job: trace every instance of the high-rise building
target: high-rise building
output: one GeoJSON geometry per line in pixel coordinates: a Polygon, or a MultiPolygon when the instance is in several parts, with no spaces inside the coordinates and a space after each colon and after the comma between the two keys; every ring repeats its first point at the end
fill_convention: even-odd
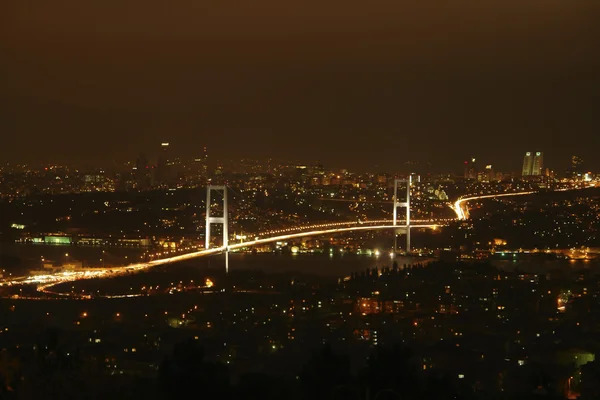
{"type": "Polygon", "coordinates": [[[208,160],[207,149],[205,145],[203,155],[194,159],[193,168],[194,180],[200,182],[205,182],[208,178],[208,160]]]}
{"type": "Polygon", "coordinates": [[[579,156],[574,155],[573,157],[572,155],[572,167],[575,169],[581,168],[583,166],[584,162],[579,156]]]}
{"type": "Polygon", "coordinates": [[[464,178],[467,179],[477,179],[476,159],[474,157],[469,160],[470,161],[465,161],[464,166],[465,164],[464,174],[464,178]]]}
{"type": "Polygon", "coordinates": [[[494,171],[492,165],[486,165],[485,170],[485,175],[487,182],[491,182],[495,180],[496,180],[495,177],[494,171]]]}
{"type": "Polygon", "coordinates": [[[530,176],[531,174],[533,163],[533,156],[531,152],[526,152],[524,158],[522,170],[522,176],[530,176]]]}
{"type": "Polygon", "coordinates": [[[538,152],[533,153],[531,152],[526,152],[524,158],[522,172],[522,176],[538,176],[543,175],[542,170],[543,172],[543,152],[538,152]]]}
{"type": "Polygon", "coordinates": [[[567,177],[572,179],[579,180],[583,180],[585,175],[585,168],[584,161],[580,157],[576,156],[572,156],[571,161],[571,166],[567,169],[566,173],[567,177]]]}
{"type": "Polygon", "coordinates": [[[203,161],[202,176],[206,179],[208,179],[208,159],[207,146],[204,146],[203,153],[203,161]]]}
{"type": "Polygon", "coordinates": [[[169,153],[169,148],[170,144],[167,142],[162,142],[161,145],[159,154],[157,158],[156,181],[160,184],[166,183],[169,178],[169,161],[168,157],[169,153]]]}
{"type": "Polygon", "coordinates": [[[532,171],[531,175],[537,176],[544,175],[543,172],[543,153],[541,152],[536,152],[533,159],[533,164],[532,171]]]}
{"type": "Polygon", "coordinates": [[[136,184],[138,188],[146,188],[152,185],[152,178],[151,169],[147,159],[144,154],[140,154],[136,161],[135,174],[134,179],[135,177],[136,184]]]}

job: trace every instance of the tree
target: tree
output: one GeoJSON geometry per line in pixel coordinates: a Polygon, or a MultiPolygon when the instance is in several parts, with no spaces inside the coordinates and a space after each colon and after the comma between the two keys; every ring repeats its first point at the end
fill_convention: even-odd
{"type": "Polygon", "coordinates": [[[0,399],[5,399],[16,398],[17,392],[21,377],[21,366],[19,360],[11,356],[7,350],[2,350],[0,353],[0,399]]]}
{"type": "Polygon", "coordinates": [[[241,376],[239,384],[237,385],[235,398],[242,400],[261,400],[298,399],[297,383],[290,378],[270,375],[262,373],[248,373],[241,376]]]}
{"type": "Polygon", "coordinates": [[[596,399],[600,398],[600,366],[599,361],[594,361],[586,364],[581,367],[581,399],[584,400],[592,399],[596,399]]]}
{"type": "Polygon", "coordinates": [[[169,397],[192,396],[196,398],[207,398],[228,397],[230,393],[229,373],[226,367],[221,364],[204,360],[204,350],[197,340],[190,339],[176,344],[172,355],[166,358],[159,367],[159,383],[161,391],[169,397]]]}
{"type": "Polygon", "coordinates": [[[39,337],[35,346],[35,364],[31,368],[24,372],[24,381],[19,392],[21,398],[50,398],[73,399],[84,397],[89,397],[90,385],[89,377],[83,377],[82,364],[78,349],[65,340],[60,330],[53,328],[49,328],[39,337]]]}
{"type": "MultiPolygon", "coordinates": [[[[377,347],[370,356],[368,360],[367,365],[361,374],[362,381],[368,388],[370,393],[374,395],[382,391],[389,390],[398,393],[405,397],[416,395],[421,389],[419,369],[411,351],[405,347],[400,345],[396,345],[390,348],[382,347],[377,347]]],[[[390,396],[394,394],[390,391],[390,396]]]]}
{"type": "Polygon", "coordinates": [[[318,351],[313,352],[309,360],[302,370],[300,377],[306,398],[315,399],[322,399],[343,398],[343,390],[335,389],[348,385],[352,380],[352,376],[350,370],[350,363],[348,357],[334,354],[330,345],[325,345],[318,351]]]}

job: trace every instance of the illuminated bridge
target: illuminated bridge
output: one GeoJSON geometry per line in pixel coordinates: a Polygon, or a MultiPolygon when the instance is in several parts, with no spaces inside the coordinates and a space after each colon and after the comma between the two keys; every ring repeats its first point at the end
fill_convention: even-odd
{"type": "MultiPolygon", "coordinates": [[[[157,266],[169,264],[215,254],[226,253],[231,250],[237,250],[259,245],[311,236],[329,235],[354,231],[369,230],[386,230],[407,231],[407,225],[392,225],[392,220],[374,221],[367,223],[361,222],[321,224],[302,227],[294,229],[284,229],[285,233],[268,236],[259,235],[253,240],[221,246],[173,256],[151,261],[132,264],[126,266],[109,268],[92,268],[80,271],[69,271],[52,274],[24,277],[2,282],[3,285],[38,284],[38,290],[43,291],[49,287],[60,283],[86,279],[112,277],[145,270],[157,266]]],[[[409,225],[411,229],[436,229],[443,225],[441,222],[433,223],[423,222],[409,225]]]]}
{"type": "MultiPolygon", "coordinates": [[[[403,224],[398,224],[396,209],[394,209],[394,220],[383,220],[325,223],[261,232],[255,235],[254,239],[238,243],[229,244],[227,230],[227,216],[212,218],[207,208],[207,239],[205,249],[197,251],[119,267],[103,268],[91,268],[79,271],[67,271],[53,274],[22,277],[8,280],[0,281],[0,285],[10,285],[33,284],[38,285],[38,290],[43,291],[47,288],[59,283],[92,278],[106,278],[144,270],[157,266],[169,264],[204,256],[225,253],[226,257],[226,268],[228,268],[227,255],[230,250],[237,250],[263,244],[311,236],[328,235],[354,231],[369,230],[395,230],[395,234],[403,233],[409,236],[411,229],[436,229],[454,220],[449,219],[427,220],[410,219],[410,195],[405,203],[395,202],[394,207],[405,207],[407,211],[406,219],[403,224]],[[224,225],[223,245],[210,249],[210,223],[220,223],[224,225]]],[[[451,206],[460,220],[468,218],[467,202],[479,199],[530,194],[534,192],[507,193],[466,197],[458,200],[451,206]]],[[[224,193],[224,209],[227,205],[225,187],[219,187],[224,193]]],[[[409,243],[407,239],[407,250],[409,250],[409,243]]],[[[394,250],[392,254],[396,254],[396,245],[394,250]]],[[[207,202],[210,206],[210,197],[207,202]]]]}

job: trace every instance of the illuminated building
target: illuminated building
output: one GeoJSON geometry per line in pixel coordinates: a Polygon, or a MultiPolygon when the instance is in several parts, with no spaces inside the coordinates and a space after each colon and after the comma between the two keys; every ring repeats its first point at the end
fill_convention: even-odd
{"type": "Polygon", "coordinates": [[[157,161],[156,176],[156,180],[159,184],[164,182],[168,179],[169,173],[168,168],[169,170],[168,163],[169,165],[168,158],[168,153],[170,143],[166,142],[161,143],[161,149],[157,161]]]}
{"type": "Polygon", "coordinates": [[[464,178],[467,179],[473,179],[473,180],[477,179],[476,159],[471,157],[470,161],[465,161],[464,164],[464,178]]]}
{"type": "Polygon", "coordinates": [[[585,171],[584,161],[580,157],[576,156],[572,156],[571,161],[571,166],[567,169],[566,174],[568,178],[576,180],[580,180],[584,179],[585,173],[588,171],[585,171]]]}
{"type": "Polygon", "coordinates": [[[189,181],[197,183],[205,183],[208,178],[208,161],[207,148],[208,147],[204,146],[202,156],[198,157],[193,160],[193,164],[191,168],[191,175],[187,177],[189,181]]]}
{"type": "Polygon", "coordinates": [[[538,176],[542,175],[543,167],[543,153],[538,151],[534,153],[530,152],[526,152],[524,158],[522,172],[522,176],[538,176]]]}
{"type": "Polygon", "coordinates": [[[356,304],[355,311],[363,315],[386,313],[391,314],[396,314],[401,312],[405,307],[404,301],[400,300],[387,300],[383,301],[376,298],[358,298],[356,304]]]}
{"type": "Polygon", "coordinates": [[[584,163],[584,162],[580,157],[576,156],[572,156],[572,166],[573,168],[577,168],[581,167],[584,163]]]}
{"type": "Polygon", "coordinates": [[[203,156],[202,175],[203,178],[208,178],[208,157],[207,148],[208,147],[204,146],[203,156]]]}
{"type": "Polygon", "coordinates": [[[380,302],[378,299],[370,298],[359,298],[356,305],[356,311],[363,315],[372,314],[377,314],[381,312],[380,302]]]}
{"type": "Polygon", "coordinates": [[[488,182],[494,181],[495,179],[494,171],[493,170],[492,165],[486,165],[485,170],[486,177],[488,182]]]}
{"type": "Polygon", "coordinates": [[[524,158],[522,172],[522,176],[527,176],[531,175],[532,168],[533,164],[533,156],[531,152],[526,152],[524,158]]]}
{"type": "Polygon", "coordinates": [[[73,241],[71,236],[62,236],[50,235],[44,237],[44,243],[47,244],[51,244],[53,245],[58,244],[72,244],[73,241]]]}
{"type": "Polygon", "coordinates": [[[542,175],[543,167],[543,153],[541,152],[536,152],[534,157],[533,160],[533,164],[532,171],[531,175],[537,176],[542,175]]]}

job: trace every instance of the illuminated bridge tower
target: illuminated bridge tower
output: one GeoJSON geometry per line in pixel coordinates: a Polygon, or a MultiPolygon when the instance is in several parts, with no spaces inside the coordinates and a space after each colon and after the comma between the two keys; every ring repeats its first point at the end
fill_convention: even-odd
{"type": "Polygon", "coordinates": [[[405,219],[405,227],[404,229],[400,228],[394,230],[394,257],[396,257],[397,247],[397,234],[405,229],[406,237],[406,253],[410,252],[410,190],[412,182],[412,177],[411,175],[406,179],[394,179],[394,189],[393,224],[394,226],[398,225],[398,213],[397,208],[406,208],[405,219]],[[398,192],[399,184],[403,183],[407,184],[406,185],[406,201],[402,202],[398,201],[398,192]]]}
{"type": "Polygon", "coordinates": [[[226,273],[228,273],[228,213],[227,190],[226,186],[209,185],[207,188],[206,211],[206,224],[205,245],[205,249],[209,249],[211,240],[211,224],[222,224],[222,246],[225,251],[225,257],[226,273]],[[211,216],[211,191],[221,192],[223,200],[223,217],[215,217],[211,216]]]}

